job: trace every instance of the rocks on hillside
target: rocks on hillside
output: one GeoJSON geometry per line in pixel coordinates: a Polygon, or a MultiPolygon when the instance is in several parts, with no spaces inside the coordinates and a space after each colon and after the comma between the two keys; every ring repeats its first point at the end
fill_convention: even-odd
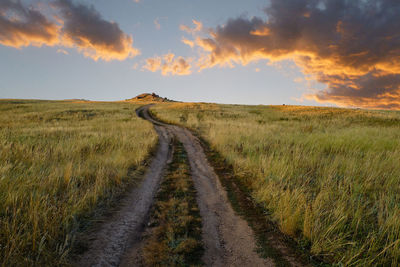
{"type": "Polygon", "coordinates": [[[152,102],[174,102],[174,101],[164,97],[164,98],[154,93],[144,93],[130,99],[127,99],[127,101],[135,101],[152,102]]]}

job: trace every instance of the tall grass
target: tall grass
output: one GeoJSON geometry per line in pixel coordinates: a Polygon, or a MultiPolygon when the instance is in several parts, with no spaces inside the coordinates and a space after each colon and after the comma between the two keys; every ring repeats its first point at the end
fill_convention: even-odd
{"type": "Polygon", "coordinates": [[[325,260],[350,266],[382,265],[389,266],[398,266],[400,262],[400,113],[396,112],[314,107],[276,106],[251,106],[176,103],[159,105],[153,108],[153,112],[161,119],[190,127],[200,134],[233,165],[236,174],[250,189],[255,199],[269,210],[283,232],[296,238],[302,243],[310,247],[312,253],[322,256],[325,260]]]}
{"type": "Polygon", "coordinates": [[[157,141],[156,134],[150,124],[136,117],[134,105],[121,103],[85,103],[38,101],[4,101],[0,102],[0,261],[3,266],[52,265],[61,265],[67,263],[68,254],[76,232],[85,223],[88,216],[101,206],[105,206],[117,195],[122,192],[128,183],[134,182],[127,172],[139,167],[157,141]]]}

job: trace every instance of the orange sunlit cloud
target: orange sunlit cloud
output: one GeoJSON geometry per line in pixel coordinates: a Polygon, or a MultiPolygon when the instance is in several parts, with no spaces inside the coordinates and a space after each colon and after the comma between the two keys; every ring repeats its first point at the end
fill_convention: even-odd
{"type": "Polygon", "coordinates": [[[123,60],[127,58],[133,57],[139,54],[139,50],[133,47],[133,41],[132,37],[124,33],[119,27],[117,23],[104,20],[98,12],[92,7],[88,7],[80,4],[74,5],[70,0],[59,0],[52,3],[55,11],[61,14],[53,15],[51,20],[39,11],[31,7],[25,7],[20,1],[16,2],[9,0],[3,0],[0,5],[0,44],[7,46],[18,48],[29,46],[58,46],[71,47],[75,48],[85,56],[97,60],[123,60]]]}
{"type": "Polygon", "coordinates": [[[183,43],[191,47],[192,49],[195,45],[195,42],[185,38],[184,36],[182,39],[182,41],[183,43]]]}
{"type": "Polygon", "coordinates": [[[146,59],[146,64],[141,69],[147,70],[153,72],[161,71],[161,74],[165,76],[174,75],[187,75],[191,74],[191,59],[186,59],[182,57],[175,57],[175,55],[171,53],[166,54],[161,57],[155,57],[146,59]]]}
{"type": "Polygon", "coordinates": [[[28,46],[40,46],[45,45],[52,46],[58,44],[58,36],[59,26],[53,22],[49,20],[37,10],[31,8],[29,9],[23,6],[21,2],[15,2],[8,0],[3,0],[0,4],[0,44],[6,46],[17,48],[28,46]]]}
{"type": "Polygon", "coordinates": [[[59,49],[58,48],[57,53],[65,54],[63,55],[68,55],[69,54],[68,51],[67,51],[63,49],[59,49]]]}
{"type": "Polygon", "coordinates": [[[132,47],[133,41],[132,37],[124,33],[119,27],[117,23],[104,20],[98,12],[94,8],[90,8],[81,4],[74,5],[70,0],[57,0],[54,5],[60,10],[64,25],[61,31],[62,37],[62,45],[75,47],[86,56],[96,60],[101,59],[106,61],[113,60],[123,60],[127,58],[133,57],[139,54],[139,50],[132,47]]]}
{"type": "Polygon", "coordinates": [[[198,21],[193,19],[192,22],[194,25],[194,27],[192,28],[188,26],[182,24],[181,26],[180,24],[180,30],[184,31],[190,34],[193,34],[199,32],[203,29],[203,25],[202,22],[198,21]]]}
{"type": "Polygon", "coordinates": [[[269,28],[265,27],[260,27],[262,28],[256,29],[250,32],[251,35],[260,36],[267,36],[271,33],[270,32],[269,28]]]}
{"type": "Polygon", "coordinates": [[[271,5],[266,10],[268,21],[255,17],[248,19],[241,17],[229,20],[226,24],[211,30],[208,37],[195,36],[194,40],[183,39],[183,42],[200,51],[196,64],[200,70],[217,66],[227,66],[232,67],[236,64],[244,65],[259,60],[278,61],[291,59],[300,67],[306,76],[326,85],[326,89],[308,94],[303,97],[325,103],[334,103],[341,106],[352,106],[369,108],[400,109],[400,41],[398,30],[399,21],[394,12],[385,12],[392,9],[400,10],[400,5],[388,0],[385,7],[379,6],[373,8],[365,3],[347,3],[348,6],[339,8],[334,5],[328,5],[322,8],[318,5],[318,1],[314,3],[305,0],[297,1],[287,1],[271,0],[271,5]],[[379,20],[380,24],[366,24],[365,21],[373,21],[382,14],[386,14],[379,20]],[[354,16],[348,13],[354,11],[354,16]]]}

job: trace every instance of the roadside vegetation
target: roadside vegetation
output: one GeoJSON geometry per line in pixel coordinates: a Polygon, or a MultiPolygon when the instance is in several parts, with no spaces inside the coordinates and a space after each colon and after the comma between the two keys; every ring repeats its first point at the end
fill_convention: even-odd
{"type": "Polygon", "coordinates": [[[2,266],[21,266],[42,265],[53,266],[66,264],[76,232],[86,227],[95,214],[101,213],[101,209],[108,206],[131,184],[135,183],[135,170],[139,170],[158,140],[151,124],[137,117],[134,110],[137,106],[126,103],[99,103],[63,101],[0,100],[0,261],[2,266]]]}
{"type": "Polygon", "coordinates": [[[189,164],[186,153],[181,143],[175,140],[173,160],[168,167],[168,171],[162,183],[152,210],[149,232],[145,240],[145,245],[143,249],[143,255],[145,266],[198,266],[202,265],[201,258],[203,254],[203,248],[201,238],[201,219],[198,207],[196,201],[196,192],[190,174],[189,164]]]}
{"type": "Polygon", "coordinates": [[[272,218],[279,226],[282,232],[293,237],[303,246],[310,249],[312,253],[331,263],[340,263],[346,266],[361,266],[372,265],[399,266],[400,260],[400,113],[392,111],[375,111],[352,109],[288,106],[252,106],[176,103],[153,106],[151,111],[162,120],[186,126],[195,131],[232,165],[235,175],[245,186],[255,200],[267,209],[272,218]]]}

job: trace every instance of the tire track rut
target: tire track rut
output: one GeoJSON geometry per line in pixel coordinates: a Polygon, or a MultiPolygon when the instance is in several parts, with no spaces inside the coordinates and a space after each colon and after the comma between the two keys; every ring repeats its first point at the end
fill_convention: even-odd
{"type": "Polygon", "coordinates": [[[165,167],[171,159],[172,153],[170,144],[171,142],[171,136],[165,128],[155,125],[155,129],[159,136],[159,142],[157,151],[155,156],[151,162],[140,185],[129,192],[122,202],[121,207],[110,219],[103,223],[99,231],[91,234],[88,238],[91,242],[89,248],[80,258],[75,265],[78,266],[118,266],[126,250],[131,247],[140,242],[142,232],[149,216],[149,212],[162,178],[165,167]]]}

